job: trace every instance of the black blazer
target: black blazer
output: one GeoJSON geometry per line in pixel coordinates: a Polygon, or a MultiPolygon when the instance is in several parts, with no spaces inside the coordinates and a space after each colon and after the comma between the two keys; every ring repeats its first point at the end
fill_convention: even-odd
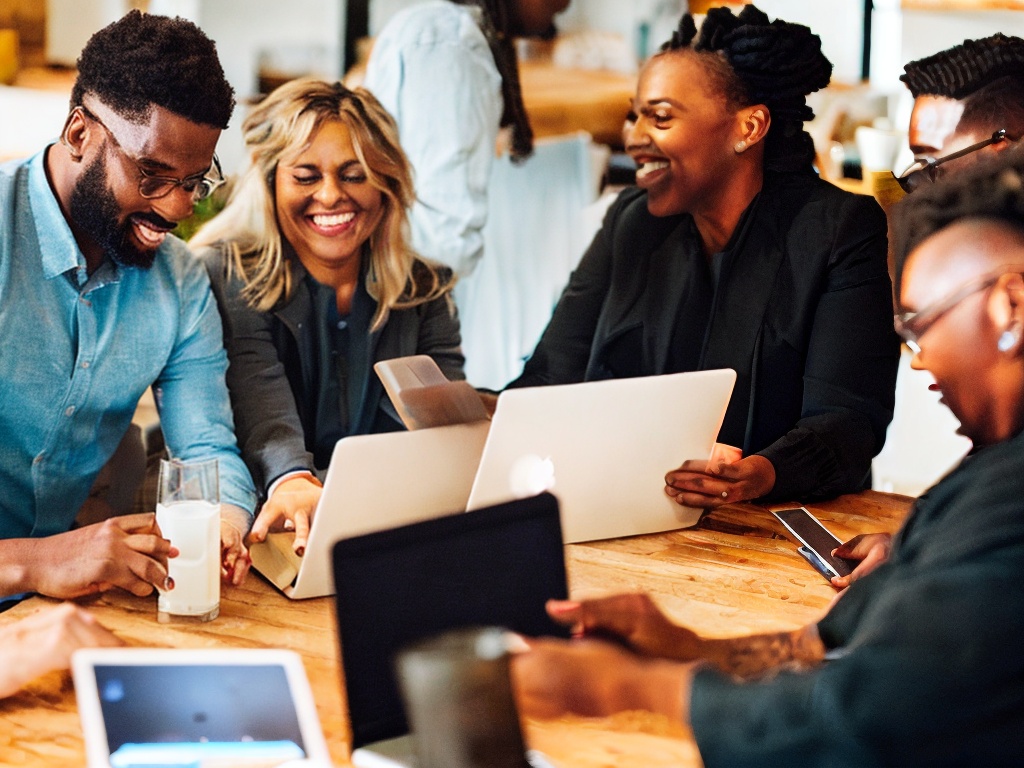
{"type": "MultiPolygon", "coordinates": [[[[770,498],[827,497],[862,489],[869,484],[871,459],[882,447],[893,410],[899,342],[892,325],[892,289],[887,267],[886,220],[874,199],[845,192],[813,175],[767,173],[762,191],[748,209],[726,250],[731,254],[719,282],[698,369],[733,368],[738,378],[719,440],[742,447],[745,455],[758,452],[771,460],[778,476],[770,498]]],[[[562,295],[550,323],[519,378],[508,386],[528,386],[609,378],[612,374],[607,364],[608,349],[622,334],[639,331],[642,338],[640,375],[665,374],[681,298],[679,287],[684,259],[703,258],[695,226],[689,214],[658,218],[648,212],[645,191],[630,187],[619,196],[562,295]]]]}

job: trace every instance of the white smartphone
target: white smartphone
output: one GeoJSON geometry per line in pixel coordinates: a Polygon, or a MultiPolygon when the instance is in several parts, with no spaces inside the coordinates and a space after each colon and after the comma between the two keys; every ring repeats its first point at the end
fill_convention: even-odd
{"type": "Polygon", "coordinates": [[[847,575],[857,566],[857,561],[837,557],[831,554],[842,542],[830,532],[804,507],[773,511],[772,513],[802,546],[797,550],[806,560],[828,580],[834,577],[847,575]]]}

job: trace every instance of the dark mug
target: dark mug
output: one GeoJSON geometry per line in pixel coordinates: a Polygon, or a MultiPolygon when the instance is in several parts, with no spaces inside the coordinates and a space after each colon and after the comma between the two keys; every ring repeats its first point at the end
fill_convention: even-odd
{"type": "Polygon", "coordinates": [[[509,670],[509,632],[498,627],[474,627],[452,631],[417,643],[402,650],[396,658],[396,671],[413,740],[417,768],[530,768],[511,686],[509,670]]]}

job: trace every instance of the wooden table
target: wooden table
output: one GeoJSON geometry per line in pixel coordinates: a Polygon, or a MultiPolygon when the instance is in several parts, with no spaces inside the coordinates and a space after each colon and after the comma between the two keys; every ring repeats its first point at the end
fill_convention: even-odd
{"type": "MultiPolygon", "coordinates": [[[[696,527],[668,533],[566,546],[566,557],[573,597],[642,590],[650,592],[670,615],[710,637],[795,628],[820,618],[836,592],[795,552],[796,546],[783,536],[783,529],[765,508],[741,503],[705,515],[696,527]]],[[[348,765],[348,747],[331,598],[290,602],[257,577],[251,577],[243,587],[224,589],[220,618],[204,626],[157,624],[155,597],[145,599],[114,591],[89,603],[99,620],[132,645],[192,648],[221,647],[289,648],[302,654],[318,707],[321,722],[335,763],[348,765]]],[[[564,768],[698,766],[701,758],[684,727],[647,713],[631,712],[600,720],[573,718],[527,723],[527,740],[564,768]]],[[[0,703],[0,766],[82,766],[84,762],[81,731],[69,675],[56,673],[35,681],[25,691],[0,703]]],[[[910,498],[868,491],[808,507],[842,540],[860,532],[896,529],[907,512],[910,498]]],[[[54,601],[35,597],[0,616],[0,622],[12,621],[54,601]]]]}

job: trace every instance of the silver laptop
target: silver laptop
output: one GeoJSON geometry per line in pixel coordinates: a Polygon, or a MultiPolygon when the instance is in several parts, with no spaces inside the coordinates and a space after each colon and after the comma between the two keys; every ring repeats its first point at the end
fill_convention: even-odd
{"type": "Polygon", "coordinates": [[[691,526],[697,522],[702,510],[682,507],[664,493],[664,475],[687,459],[709,459],[732,392],[736,374],[729,369],[507,390],[500,397],[467,506],[469,510],[550,490],[560,501],[564,542],[570,543],[658,532],[691,526]]]}
{"type": "Polygon", "coordinates": [[[488,421],[418,430],[347,437],[336,444],[303,557],[296,556],[292,548],[293,532],[270,533],[266,541],[250,547],[254,568],[292,599],[332,595],[331,546],[339,539],[377,531],[443,515],[464,511],[489,427],[488,421]]]}

